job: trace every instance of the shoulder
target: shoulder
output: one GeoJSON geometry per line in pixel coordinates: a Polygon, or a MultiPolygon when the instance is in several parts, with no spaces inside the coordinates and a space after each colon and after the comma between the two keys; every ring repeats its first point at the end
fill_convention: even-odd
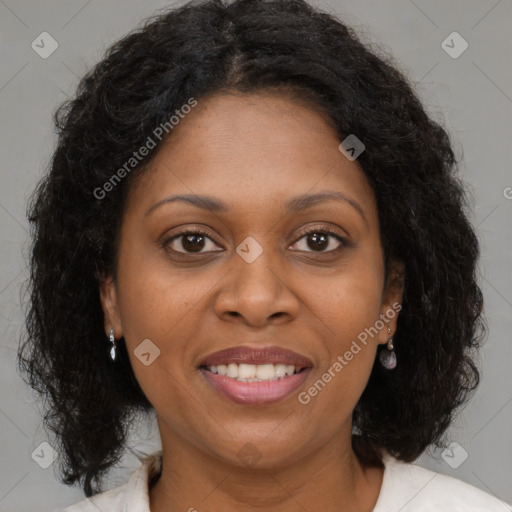
{"type": "Polygon", "coordinates": [[[381,491],[376,505],[373,512],[387,512],[391,510],[398,510],[404,512],[511,512],[512,508],[504,502],[474,486],[455,478],[432,471],[412,463],[404,463],[385,453],[383,457],[385,468],[381,491]]]}
{"type": "Polygon", "coordinates": [[[63,509],[61,512],[96,512],[100,511],[119,512],[150,512],[149,505],[149,497],[148,486],[149,480],[161,470],[162,454],[161,450],[151,454],[142,460],[140,465],[131,475],[128,482],[118,487],[95,495],[80,502],[63,509]]]}
{"type": "Polygon", "coordinates": [[[61,512],[98,512],[98,510],[108,510],[112,512],[123,511],[124,502],[125,502],[128,489],[128,484],[123,485],[115,488],[93,496],[66,508],[61,512]]]}

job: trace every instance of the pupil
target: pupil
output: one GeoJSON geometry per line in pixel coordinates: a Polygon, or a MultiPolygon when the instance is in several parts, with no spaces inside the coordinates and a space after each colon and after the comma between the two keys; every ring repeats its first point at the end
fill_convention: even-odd
{"type": "Polygon", "coordinates": [[[319,250],[325,249],[328,245],[328,238],[326,235],[317,233],[312,233],[309,237],[309,241],[313,241],[314,246],[313,247],[310,243],[310,248],[315,249],[321,249],[319,250]]]}
{"type": "Polygon", "coordinates": [[[197,234],[192,235],[188,235],[183,238],[182,244],[185,249],[191,251],[196,252],[200,251],[203,247],[204,243],[204,239],[203,235],[197,234]]]}

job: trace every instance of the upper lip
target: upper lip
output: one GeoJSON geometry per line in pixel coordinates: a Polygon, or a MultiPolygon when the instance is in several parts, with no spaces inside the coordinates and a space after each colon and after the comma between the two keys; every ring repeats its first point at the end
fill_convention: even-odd
{"type": "Polygon", "coordinates": [[[275,346],[260,347],[240,346],[232,347],[209,354],[201,361],[200,366],[214,366],[233,363],[238,364],[251,364],[255,365],[270,364],[279,364],[292,365],[299,369],[311,367],[312,363],[308,358],[290,350],[275,346]]]}

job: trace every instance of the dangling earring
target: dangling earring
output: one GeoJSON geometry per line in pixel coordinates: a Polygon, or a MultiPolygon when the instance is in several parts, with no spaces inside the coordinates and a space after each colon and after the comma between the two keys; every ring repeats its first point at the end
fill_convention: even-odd
{"type": "Polygon", "coordinates": [[[116,348],[117,346],[114,334],[114,330],[115,329],[111,328],[109,336],[109,340],[112,345],[110,349],[110,356],[113,362],[114,360],[115,362],[116,354],[116,348]]]}
{"type": "MultiPolygon", "coordinates": [[[[380,350],[379,356],[380,362],[384,368],[390,370],[396,367],[397,361],[396,355],[393,349],[393,345],[392,340],[394,339],[390,336],[387,343],[387,350],[380,350]]],[[[391,334],[391,330],[388,326],[388,334],[391,334]]]]}

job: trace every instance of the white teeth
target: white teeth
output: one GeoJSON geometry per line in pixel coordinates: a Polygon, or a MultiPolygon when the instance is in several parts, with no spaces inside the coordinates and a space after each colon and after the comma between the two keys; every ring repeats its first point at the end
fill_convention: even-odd
{"type": "Polygon", "coordinates": [[[227,369],[226,376],[233,378],[237,378],[239,376],[238,365],[233,363],[231,363],[227,365],[227,369]]]}
{"type": "Polygon", "coordinates": [[[238,373],[237,377],[244,379],[248,379],[257,377],[260,378],[264,378],[263,375],[258,375],[262,366],[258,366],[250,364],[238,364],[238,373]]]}
{"type": "Polygon", "coordinates": [[[295,365],[273,364],[264,364],[260,365],[248,364],[239,364],[229,363],[231,364],[212,366],[208,367],[209,371],[241,381],[252,382],[257,382],[273,380],[287,376],[292,376],[295,372],[295,365]]]}
{"type": "MultiPolygon", "coordinates": [[[[263,380],[267,380],[274,379],[275,377],[275,368],[273,364],[266,364],[264,365],[257,365],[255,368],[256,374],[256,378],[263,380]]],[[[243,377],[243,374],[241,372],[240,377],[243,377]]],[[[240,365],[241,367],[244,365],[240,365]]]]}
{"type": "Polygon", "coordinates": [[[283,378],[286,374],[287,366],[283,364],[276,364],[275,367],[275,377],[283,378]]]}

